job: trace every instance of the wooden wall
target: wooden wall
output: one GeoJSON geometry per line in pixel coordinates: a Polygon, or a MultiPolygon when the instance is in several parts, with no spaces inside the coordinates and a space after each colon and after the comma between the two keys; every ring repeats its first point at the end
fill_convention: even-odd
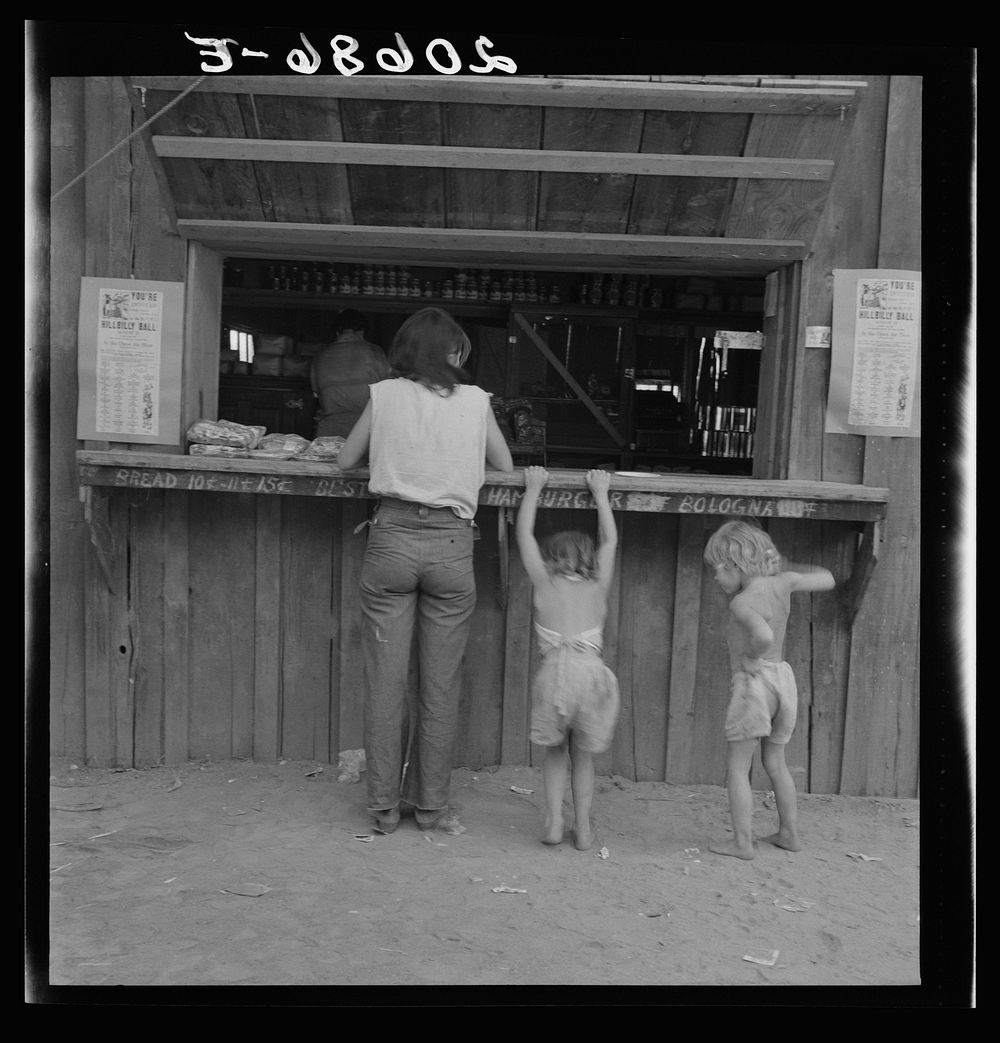
{"type": "MultiPolygon", "coordinates": [[[[86,747],[72,753],[98,765],[145,766],[204,758],[301,759],[335,764],[339,750],[362,748],[361,616],[357,589],[365,535],[353,531],[367,517],[369,501],[173,491],[93,489],[94,513],[105,517],[113,552],[107,577],[94,568],[85,605],[86,747]]],[[[612,749],[598,759],[598,771],[633,779],[720,783],[725,773],[724,715],[728,701],[729,669],[724,640],[727,601],[701,560],[704,544],[715,518],[619,512],[620,554],[607,627],[606,658],[619,679],[623,709],[612,749]]],[[[475,556],[478,598],[467,655],[456,765],[532,764],[538,753],[528,741],[530,678],[538,655],[530,625],[530,589],[513,542],[509,511],[482,507],[475,556]]],[[[827,729],[814,734],[806,718],[789,747],[789,765],[800,789],[809,789],[815,766],[841,759],[838,736],[827,729]]],[[[814,700],[816,646],[805,598],[788,633],[787,655],[798,675],[804,704],[814,700]]],[[[850,534],[852,523],[807,523],[772,520],[773,537],[802,561],[814,555],[810,533],[838,525],[850,534]]],[[[595,530],[593,512],[552,509],[539,518],[542,529],[569,526],[595,530]]]]}
{"type": "MultiPolygon", "coordinates": [[[[359,620],[356,596],[364,502],[157,491],[95,491],[88,505],[81,502],[75,469],[76,325],[80,275],[186,280],[216,263],[174,236],[137,138],[53,203],[50,281],[50,752],[97,764],[142,765],[204,757],[301,758],[335,762],[338,750],[361,747],[359,620]],[[103,563],[91,541],[91,525],[106,531],[111,552],[103,563]]],[[[830,323],[830,271],[835,267],[917,267],[913,156],[919,154],[919,81],[872,77],[812,256],[794,276],[802,286],[792,364],[776,378],[794,383],[786,476],[887,485],[893,492],[882,557],[854,628],[848,626],[837,597],[816,597],[792,621],[787,646],[807,711],[789,750],[789,762],[800,789],[913,797],[917,787],[918,440],[825,436],[822,429],[829,355],[802,348],[804,326],[830,323]]],[[[620,678],[624,707],[614,746],[598,769],[638,779],[723,783],[725,748],[720,732],[728,678],[722,647],[725,600],[708,578],[700,557],[711,518],[621,514],[621,564],[607,630],[609,661],[620,678]]],[[[498,511],[482,508],[476,564],[480,593],[471,643],[458,761],[469,764],[528,763],[527,712],[532,646],[528,584],[498,511]]],[[[55,190],[129,134],[134,118],[119,80],[52,80],[52,185],[55,190]]],[[[853,558],[856,536],[851,524],[773,521],[778,546],[792,559],[822,563],[844,578],[853,558]]],[[[190,318],[188,349],[215,332],[190,318]]],[[[185,410],[207,409],[193,385],[185,410]]]]}

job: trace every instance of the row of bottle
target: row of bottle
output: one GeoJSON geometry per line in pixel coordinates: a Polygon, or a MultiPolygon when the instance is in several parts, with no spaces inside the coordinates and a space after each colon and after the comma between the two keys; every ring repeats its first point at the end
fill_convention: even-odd
{"type": "Polygon", "coordinates": [[[660,287],[652,285],[649,276],[642,276],[594,273],[590,275],[577,285],[576,298],[578,303],[587,305],[616,307],[620,306],[657,309],[663,306],[663,292],[660,287]]]}
{"type": "Polygon", "coordinates": [[[745,459],[752,459],[753,453],[754,433],[750,431],[739,432],[731,431],[702,430],[697,433],[695,445],[703,456],[745,459]]]}
{"type": "Polygon", "coordinates": [[[693,433],[695,447],[702,455],[744,459],[752,458],[757,409],[753,407],[701,405],[696,408],[697,427],[693,433]]]}
{"type": "MultiPolygon", "coordinates": [[[[561,303],[561,290],[558,284],[542,284],[534,272],[495,272],[488,269],[465,269],[454,271],[448,278],[430,279],[416,274],[407,266],[385,265],[339,265],[309,262],[304,264],[274,264],[266,266],[261,277],[261,289],[349,295],[493,302],[524,302],[561,303]]],[[[225,286],[240,287],[246,285],[242,268],[226,264],[224,271],[225,286]]]]}

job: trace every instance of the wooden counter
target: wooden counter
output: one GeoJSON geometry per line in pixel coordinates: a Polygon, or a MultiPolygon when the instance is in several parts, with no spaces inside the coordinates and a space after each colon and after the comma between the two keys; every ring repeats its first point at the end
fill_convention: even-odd
{"type": "MultiPolygon", "coordinates": [[[[637,476],[616,474],[612,477],[610,497],[613,510],[660,513],[766,517],[828,521],[835,520],[873,522],[885,517],[889,489],[821,482],[767,480],[697,474],[652,474],[637,476]]],[[[244,493],[314,497],[373,498],[367,487],[368,471],[364,469],[345,472],[329,462],[215,458],[128,451],[78,451],[80,485],[117,488],[244,493]]],[[[553,469],[540,499],[540,508],[588,509],[592,504],[582,470],[553,469]]],[[[509,473],[489,471],[479,496],[480,505],[490,507],[515,507],[523,495],[523,471],[519,469],[509,473]]]]}
{"type": "MultiPolygon", "coordinates": [[[[366,471],[343,473],[329,463],[211,458],[116,450],[76,453],[90,546],[82,564],[87,577],[85,677],[93,763],[149,764],[229,757],[314,759],[335,765],[339,751],[363,746],[362,614],[358,594],[370,504],[366,471]]],[[[704,542],[723,514],[757,516],[790,560],[830,567],[839,584],[834,595],[804,599],[788,630],[785,655],[796,670],[803,713],[787,755],[796,786],[827,792],[836,785],[842,763],[852,622],[877,559],[888,490],[846,485],[694,475],[613,476],[610,493],[620,537],[605,632],[605,657],[619,679],[623,708],[613,748],[598,759],[599,774],[723,784],[725,773],[724,719],[729,679],[724,634],[728,602],[703,562],[704,542]]],[[[511,526],[523,491],[523,472],[488,473],[481,495],[474,565],[478,595],[463,678],[462,714],[455,764],[531,764],[530,687],[537,656],[532,627],[531,589],[511,526]]],[[[583,471],[551,470],[538,519],[539,530],[597,524],[583,471]]]]}

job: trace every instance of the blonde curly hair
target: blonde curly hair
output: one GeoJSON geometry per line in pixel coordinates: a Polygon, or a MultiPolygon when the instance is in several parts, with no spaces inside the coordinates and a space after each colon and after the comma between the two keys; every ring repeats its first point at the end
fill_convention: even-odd
{"type": "Polygon", "coordinates": [[[780,555],[768,534],[757,526],[744,520],[731,520],[726,522],[710,536],[704,552],[704,561],[711,566],[727,565],[734,567],[746,576],[771,576],[780,571],[780,555]]]}

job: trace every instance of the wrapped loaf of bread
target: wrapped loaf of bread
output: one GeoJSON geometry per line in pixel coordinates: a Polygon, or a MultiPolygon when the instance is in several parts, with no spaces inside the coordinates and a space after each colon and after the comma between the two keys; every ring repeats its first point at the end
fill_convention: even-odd
{"type": "Polygon", "coordinates": [[[345,443],[345,438],[341,436],[320,436],[312,441],[307,449],[302,455],[300,459],[334,462],[338,459],[340,451],[345,443]]]}
{"type": "Polygon", "coordinates": [[[252,451],[246,448],[224,445],[194,443],[189,446],[189,455],[222,457],[231,458],[248,458],[252,451]]]}
{"type": "Polygon", "coordinates": [[[276,433],[265,435],[260,441],[258,445],[249,452],[250,458],[269,459],[293,459],[301,457],[310,446],[309,440],[297,434],[287,434],[276,433]]]}
{"type": "Polygon", "coordinates": [[[256,448],[267,429],[263,427],[243,425],[227,420],[216,420],[198,419],[192,423],[187,432],[186,436],[189,443],[227,446],[246,449],[256,448]]]}

